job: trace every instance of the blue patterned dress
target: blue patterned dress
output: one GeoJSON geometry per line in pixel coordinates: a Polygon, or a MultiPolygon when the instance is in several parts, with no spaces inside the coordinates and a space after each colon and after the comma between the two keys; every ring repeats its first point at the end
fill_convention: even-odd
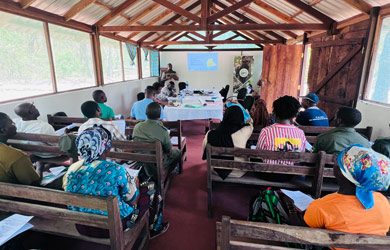
{"type": "MultiPolygon", "coordinates": [[[[122,219],[132,214],[135,208],[129,204],[138,196],[139,192],[136,186],[135,181],[126,171],[123,166],[115,163],[103,160],[96,160],[87,164],[82,160],[71,165],[68,170],[63,179],[63,187],[65,191],[70,192],[105,197],[112,195],[117,196],[119,204],[120,214],[122,219]]],[[[93,213],[95,214],[108,215],[107,211],[78,207],[69,206],[69,209],[77,211],[93,213]]]]}

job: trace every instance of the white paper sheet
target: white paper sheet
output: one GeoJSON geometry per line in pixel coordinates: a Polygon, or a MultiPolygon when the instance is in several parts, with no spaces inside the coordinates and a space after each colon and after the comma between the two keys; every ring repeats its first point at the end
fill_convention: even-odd
{"type": "Polygon", "coordinates": [[[65,134],[65,130],[68,129],[70,130],[71,129],[76,127],[78,125],[74,123],[73,123],[69,125],[54,132],[58,135],[62,135],[65,134]]]}
{"type": "Polygon", "coordinates": [[[9,240],[21,233],[33,227],[34,226],[29,223],[28,222],[34,217],[32,216],[26,216],[18,214],[15,214],[1,221],[0,222],[0,246],[7,242],[9,240]]]}
{"type": "Polygon", "coordinates": [[[126,124],[125,120],[113,120],[112,122],[116,124],[122,133],[125,134],[126,124]]]}
{"type": "Polygon", "coordinates": [[[313,148],[311,144],[310,143],[306,141],[305,148],[307,151],[312,152],[312,148],[313,148]]]}
{"type": "Polygon", "coordinates": [[[310,196],[301,192],[302,191],[294,191],[283,189],[281,189],[281,191],[293,200],[295,205],[298,209],[302,211],[306,210],[309,205],[314,199],[310,196]]]}
{"type": "Polygon", "coordinates": [[[41,186],[45,186],[49,184],[55,180],[65,175],[66,171],[63,171],[67,168],[63,166],[59,166],[57,167],[53,167],[48,170],[50,171],[44,171],[42,175],[43,177],[41,182],[41,186]]]}

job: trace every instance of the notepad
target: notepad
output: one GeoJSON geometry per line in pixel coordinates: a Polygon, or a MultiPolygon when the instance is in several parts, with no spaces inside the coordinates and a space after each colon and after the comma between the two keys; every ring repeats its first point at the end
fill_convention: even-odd
{"type": "Polygon", "coordinates": [[[310,196],[301,192],[302,191],[294,191],[283,189],[281,189],[282,192],[294,201],[295,206],[300,210],[303,211],[305,211],[311,202],[315,200],[310,196]]]}

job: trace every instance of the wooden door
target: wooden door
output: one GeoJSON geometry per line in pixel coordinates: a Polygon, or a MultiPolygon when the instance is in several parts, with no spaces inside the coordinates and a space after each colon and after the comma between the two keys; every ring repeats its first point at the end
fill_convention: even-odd
{"type": "Polygon", "coordinates": [[[303,45],[279,45],[275,46],[265,46],[263,52],[263,60],[262,79],[263,85],[261,88],[261,98],[265,100],[269,112],[272,112],[272,104],[274,100],[282,96],[287,95],[297,97],[299,85],[301,70],[303,50],[303,45]]]}

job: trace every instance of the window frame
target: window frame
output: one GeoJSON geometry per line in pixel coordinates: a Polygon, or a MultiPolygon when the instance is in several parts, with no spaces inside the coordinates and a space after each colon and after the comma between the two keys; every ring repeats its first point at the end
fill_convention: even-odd
{"type": "MultiPolygon", "coordinates": [[[[43,26],[46,44],[45,43],[48,53],[48,58],[51,77],[51,92],[49,93],[34,95],[3,101],[0,101],[0,104],[2,104],[29,99],[42,97],[59,94],[76,91],[95,88],[101,86],[134,81],[156,77],[159,76],[151,76],[143,77],[142,73],[141,46],[137,45],[137,66],[138,77],[136,79],[126,80],[125,76],[122,43],[128,43],[131,41],[126,41],[120,38],[113,37],[109,35],[94,33],[93,30],[88,31],[85,29],[64,25],[39,18],[33,18],[5,11],[0,11],[0,14],[5,13],[41,22],[43,26]],[[54,62],[54,58],[52,45],[49,24],[61,26],[66,29],[70,29],[88,34],[90,37],[90,47],[92,55],[94,77],[95,81],[93,86],[70,89],[61,91],[58,90],[57,79],[54,62]],[[102,60],[101,58],[100,36],[120,42],[119,43],[122,68],[122,81],[106,83],[104,81],[102,60]]],[[[146,46],[145,49],[159,51],[158,49],[146,46]]],[[[160,68],[160,53],[158,53],[159,63],[159,72],[160,68]]],[[[151,62],[149,59],[149,67],[151,70],[151,62]]]]}
{"type": "Polygon", "coordinates": [[[372,47],[371,55],[369,65],[367,66],[368,74],[368,75],[365,82],[364,83],[363,96],[362,94],[361,100],[368,103],[371,103],[384,106],[386,107],[390,107],[390,103],[385,103],[373,100],[368,98],[368,95],[371,88],[371,81],[374,74],[375,61],[379,55],[378,54],[378,49],[380,37],[382,32],[381,32],[383,24],[383,20],[386,18],[390,18],[390,12],[388,11],[383,12],[382,9],[379,14],[379,18],[377,24],[375,28],[375,34],[374,41],[372,47]]]}

